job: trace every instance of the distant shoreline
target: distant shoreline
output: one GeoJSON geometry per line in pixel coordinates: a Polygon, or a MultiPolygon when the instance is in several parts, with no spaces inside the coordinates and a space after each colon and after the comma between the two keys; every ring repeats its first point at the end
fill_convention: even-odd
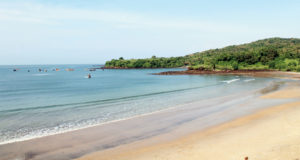
{"type": "Polygon", "coordinates": [[[220,71],[202,70],[187,70],[183,71],[170,71],[157,73],[153,73],[153,75],[241,75],[246,76],[261,77],[276,78],[287,79],[300,80],[300,73],[296,72],[287,72],[272,70],[224,70],[220,71]]]}
{"type": "Polygon", "coordinates": [[[142,69],[179,69],[177,68],[182,69],[186,69],[186,67],[173,67],[167,68],[163,67],[157,68],[149,68],[143,67],[145,68],[141,67],[143,68],[135,68],[121,67],[102,67],[100,68],[95,68],[98,69],[110,69],[123,70],[127,70],[142,69]]]}
{"type": "Polygon", "coordinates": [[[184,71],[171,71],[156,73],[152,73],[155,75],[194,75],[211,74],[243,74],[250,73],[267,72],[277,72],[273,70],[186,70],[184,71]]]}
{"type": "MultiPolygon", "coordinates": [[[[300,78],[300,73],[296,72],[282,71],[266,69],[262,70],[258,70],[252,69],[246,70],[193,70],[187,69],[188,70],[178,71],[168,71],[156,73],[150,73],[153,75],[240,75],[249,76],[260,77],[279,78],[290,79],[299,80],[300,78]]],[[[129,70],[148,69],[185,69],[188,67],[167,68],[133,68],[115,67],[102,67],[96,69],[108,69],[125,70],[129,70]]]]}

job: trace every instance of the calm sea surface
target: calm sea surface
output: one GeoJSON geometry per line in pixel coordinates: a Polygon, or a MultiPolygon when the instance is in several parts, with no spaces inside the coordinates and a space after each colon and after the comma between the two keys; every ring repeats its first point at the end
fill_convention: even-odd
{"type": "Polygon", "coordinates": [[[170,70],[182,70],[180,69],[152,69],[130,70],[97,70],[93,72],[88,71],[87,68],[96,67],[92,65],[43,65],[35,66],[0,66],[0,144],[23,140],[77,129],[95,125],[116,120],[124,119],[165,109],[172,107],[178,107],[182,104],[215,97],[219,97],[228,95],[232,93],[245,92],[253,90],[257,90],[266,86],[272,80],[265,78],[258,78],[231,76],[218,76],[214,75],[190,76],[186,75],[182,76],[166,76],[150,75],[150,73],[160,72],[170,70]],[[73,68],[75,71],[64,71],[68,68],[73,68]],[[92,78],[88,79],[86,75],[90,73],[92,78]],[[59,71],[52,70],[59,67],[59,71]],[[13,73],[14,68],[19,69],[13,73]],[[42,72],[37,71],[41,68],[42,72]],[[44,72],[45,68],[48,72],[44,72]]]}

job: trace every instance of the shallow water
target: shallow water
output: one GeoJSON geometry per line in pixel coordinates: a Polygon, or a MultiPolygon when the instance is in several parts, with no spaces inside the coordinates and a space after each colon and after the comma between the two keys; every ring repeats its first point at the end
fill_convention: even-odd
{"type": "Polygon", "coordinates": [[[73,130],[116,120],[120,119],[124,119],[173,107],[179,107],[183,104],[194,102],[217,97],[221,97],[235,93],[243,93],[260,89],[268,85],[274,79],[266,78],[260,78],[233,76],[201,75],[202,76],[192,75],[166,76],[151,75],[150,73],[154,73],[171,70],[182,70],[180,69],[152,69],[130,70],[98,70],[94,72],[87,71],[86,68],[94,67],[91,65],[45,65],[41,66],[0,66],[0,144],[23,140],[73,130]],[[38,68],[47,69],[47,72],[38,72],[38,68]],[[66,68],[74,68],[74,71],[65,71],[66,68]],[[88,73],[92,75],[91,79],[85,78],[88,73]],[[13,68],[21,69],[13,73],[13,68]],[[54,71],[52,70],[59,67],[60,71],[54,71]]]}

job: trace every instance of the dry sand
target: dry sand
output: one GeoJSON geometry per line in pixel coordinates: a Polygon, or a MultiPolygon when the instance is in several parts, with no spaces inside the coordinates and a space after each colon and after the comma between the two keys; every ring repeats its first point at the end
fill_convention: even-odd
{"type": "Polygon", "coordinates": [[[235,160],[242,160],[247,156],[251,160],[253,159],[258,160],[295,160],[300,159],[300,89],[299,85],[294,83],[286,88],[266,95],[260,98],[266,99],[291,98],[296,99],[296,101],[281,105],[276,106],[259,111],[258,112],[209,129],[183,137],[174,141],[150,145],[146,147],[138,147],[138,143],[120,147],[106,151],[94,152],[79,159],[81,160],[167,160],[182,160],[186,159],[191,160],[212,160],[216,159],[235,160]]]}

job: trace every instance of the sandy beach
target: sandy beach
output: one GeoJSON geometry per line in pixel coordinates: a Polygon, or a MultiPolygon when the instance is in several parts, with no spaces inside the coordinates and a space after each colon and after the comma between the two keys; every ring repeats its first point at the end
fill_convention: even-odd
{"type": "MultiPolygon", "coordinates": [[[[188,103],[181,106],[158,112],[109,123],[87,128],[59,134],[12,143],[0,145],[0,160],[7,160],[15,159],[26,160],[41,160],[45,159],[58,160],[68,160],[78,158],[101,151],[112,151],[112,154],[106,157],[110,160],[112,156],[117,156],[116,152],[125,151],[122,153],[129,153],[137,148],[146,148],[153,145],[175,141],[180,137],[184,137],[190,134],[198,131],[202,131],[210,127],[215,126],[252,113],[263,108],[269,107],[270,105],[280,103],[285,103],[285,101],[271,101],[262,99],[260,100],[257,96],[261,95],[260,91],[251,92],[242,94],[234,94],[219,98],[209,99],[193,103],[188,103]],[[241,96],[244,98],[239,98],[241,96]]],[[[99,157],[103,157],[101,152],[99,157]]],[[[94,158],[97,159],[98,155],[94,158]]]]}
{"type": "Polygon", "coordinates": [[[187,1],[157,0],[142,1],[98,0],[0,0],[0,87],[0,160],[220,160],[300,160],[300,21],[300,0],[282,1],[218,1],[191,0],[187,1]]]}
{"type": "Polygon", "coordinates": [[[274,106],[261,110],[255,113],[205,130],[188,135],[173,141],[151,145],[144,147],[136,147],[141,144],[138,143],[109,150],[100,152],[96,152],[79,159],[82,160],[107,160],[111,159],[118,160],[124,159],[139,160],[177,160],[187,159],[192,160],[207,159],[244,159],[244,158],[264,160],[276,159],[280,160],[285,159],[295,160],[300,158],[300,100],[300,92],[299,83],[293,82],[283,89],[278,91],[273,92],[260,97],[260,98],[269,100],[274,99],[293,99],[296,101],[274,106]]]}
{"type": "MultiPolygon", "coordinates": [[[[216,98],[212,98],[183,105],[153,113],[130,118],[92,127],[54,135],[23,141],[8,144],[0,145],[0,160],[10,160],[14,159],[23,160],[41,160],[45,159],[58,160],[68,160],[72,159],[87,160],[108,160],[139,159],[143,160],[152,159],[214,159],[218,158],[227,159],[243,159],[247,156],[251,159],[297,159],[300,154],[300,129],[299,125],[300,119],[298,115],[300,114],[300,86],[297,81],[281,80],[276,79],[279,81],[272,80],[270,84],[261,89],[238,93],[216,98]]],[[[289,74],[281,78],[295,79],[293,77],[297,78],[298,74],[289,74]]]]}

